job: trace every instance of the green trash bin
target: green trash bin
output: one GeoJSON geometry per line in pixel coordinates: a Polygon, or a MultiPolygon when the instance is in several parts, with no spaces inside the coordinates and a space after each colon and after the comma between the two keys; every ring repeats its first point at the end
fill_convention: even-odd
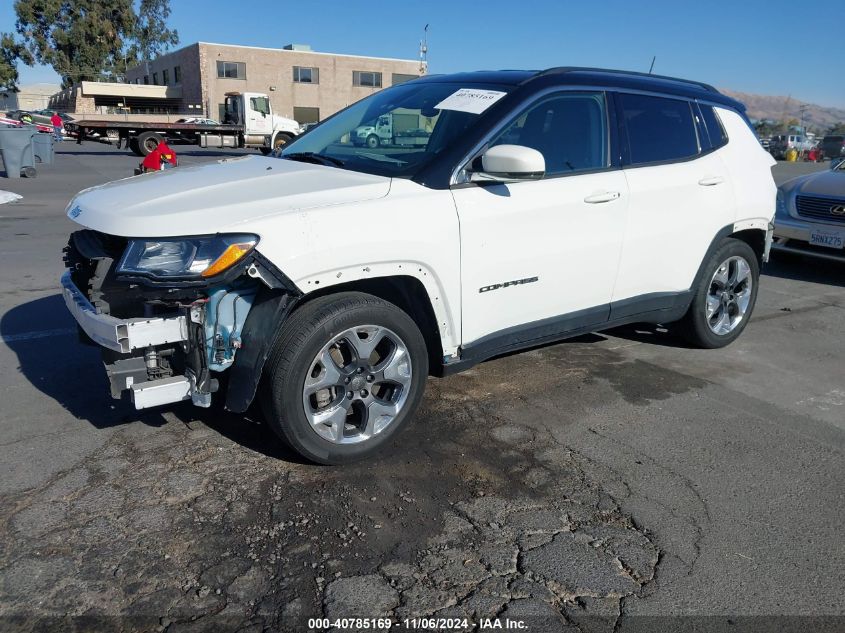
{"type": "Polygon", "coordinates": [[[38,134],[36,126],[8,126],[0,128],[0,152],[2,156],[7,178],[18,178],[22,175],[29,177],[35,177],[37,173],[34,166],[33,136],[38,134]]]}
{"type": "Polygon", "coordinates": [[[54,148],[52,135],[44,132],[39,132],[32,137],[32,149],[36,163],[49,164],[53,164],[54,160],[54,148]]]}

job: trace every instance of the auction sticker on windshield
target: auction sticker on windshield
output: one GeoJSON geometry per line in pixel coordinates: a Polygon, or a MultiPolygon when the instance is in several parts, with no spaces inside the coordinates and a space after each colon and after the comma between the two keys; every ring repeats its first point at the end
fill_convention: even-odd
{"type": "Polygon", "coordinates": [[[461,111],[479,115],[507,94],[505,92],[488,90],[472,89],[460,89],[445,99],[435,106],[435,109],[461,111]]]}

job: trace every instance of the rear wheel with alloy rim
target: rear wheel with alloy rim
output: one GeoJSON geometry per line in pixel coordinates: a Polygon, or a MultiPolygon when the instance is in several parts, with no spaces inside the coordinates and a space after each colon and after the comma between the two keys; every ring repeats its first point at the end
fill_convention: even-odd
{"type": "Polygon", "coordinates": [[[373,296],[360,293],[344,293],[314,300],[296,311],[285,324],[274,353],[268,361],[263,404],[268,423],[281,438],[302,455],[318,463],[339,464],[365,458],[379,450],[410,421],[421,399],[428,371],[427,352],[423,337],[413,320],[399,308],[373,296]]]}
{"type": "Polygon", "coordinates": [[[694,293],[689,310],[683,321],[686,336],[693,343],[704,348],[716,348],[726,346],[738,337],[747,324],[756,301],[759,276],[759,267],[757,255],[747,243],[728,237],[709,258],[697,287],[693,289],[694,293]]]}

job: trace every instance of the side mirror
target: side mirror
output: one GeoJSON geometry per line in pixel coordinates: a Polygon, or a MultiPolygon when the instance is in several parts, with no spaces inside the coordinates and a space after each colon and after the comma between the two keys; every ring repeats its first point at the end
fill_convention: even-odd
{"type": "Polygon", "coordinates": [[[545,173],[545,159],[539,151],[525,146],[505,144],[491,147],[480,156],[481,170],[472,172],[470,178],[471,182],[496,182],[503,183],[542,179],[545,173]]]}

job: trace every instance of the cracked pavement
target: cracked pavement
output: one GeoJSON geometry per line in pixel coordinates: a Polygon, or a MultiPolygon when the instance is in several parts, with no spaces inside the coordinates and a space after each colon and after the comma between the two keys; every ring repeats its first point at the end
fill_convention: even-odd
{"type": "MultiPolygon", "coordinates": [[[[140,413],[110,399],[96,350],[79,346],[56,290],[63,244],[71,225],[61,216],[65,202],[77,189],[128,174],[135,159],[106,146],[65,144],[51,173],[7,187],[26,196],[21,204],[0,206],[0,252],[17,264],[0,269],[0,384],[2,388],[0,484],[0,626],[4,631],[55,630],[158,631],[300,631],[311,617],[467,618],[472,625],[487,617],[525,621],[531,631],[648,631],[694,624],[701,630],[759,626],[761,630],[841,630],[845,623],[844,486],[845,359],[845,267],[792,259],[776,261],[766,269],[755,314],[744,336],[726,351],[689,350],[662,328],[630,327],[500,358],[448,379],[431,379],[418,419],[379,459],[339,469],[304,464],[280,445],[259,421],[190,407],[140,413]]],[[[184,163],[210,159],[214,152],[179,153],[184,163]]],[[[778,165],[780,178],[807,165],[778,165]]]]}

